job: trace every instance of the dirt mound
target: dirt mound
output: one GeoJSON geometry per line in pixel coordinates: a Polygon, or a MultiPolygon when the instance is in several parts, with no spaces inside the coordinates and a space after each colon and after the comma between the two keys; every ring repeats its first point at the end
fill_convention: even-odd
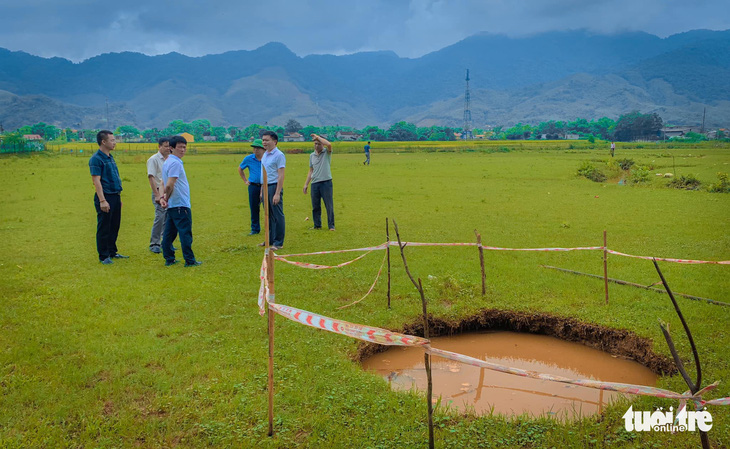
{"type": "MultiPolygon", "coordinates": [[[[448,321],[430,316],[429,320],[430,336],[445,336],[483,330],[502,330],[547,335],[569,341],[577,342],[613,355],[633,360],[645,366],[658,375],[671,375],[678,372],[672,358],[654,353],[652,349],[653,344],[651,340],[639,336],[631,331],[580,322],[576,319],[557,316],[544,313],[531,313],[490,309],[486,309],[478,314],[459,321],[448,321]]],[[[357,349],[356,360],[362,360],[370,355],[386,350],[387,346],[364,343],[357,349]]],[[[419,336],[423,336],[423,325],[421,320],[411,323],[396,332],[419,336]]]]}

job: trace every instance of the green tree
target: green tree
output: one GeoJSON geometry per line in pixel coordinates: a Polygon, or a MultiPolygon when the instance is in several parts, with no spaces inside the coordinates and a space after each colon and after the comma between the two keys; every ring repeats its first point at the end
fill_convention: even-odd
{"type": "Polygon", "coordinates": [[[376,126],[368,126],[364,128],[360,132],[363,136],[364,140],[377,141],[383,141],[387,139],[386,132],[387,131],[383,130],[376,126]]]}
{"type": "Polygon", "coordinates": [[[226,140],[225,135],[226,137],[227,132],[226,128],[222,127],[211,127],[210,131],[210,135],[211,135],[216,137],[216,141],[224,141],[226,140]]]}
{"type": "Polygon", "coordinates": [[[156,128],[153,128],[145,130],[141,133],[145,141],[152,142],[157,142],[158,139],[163,135],[161,131],[156,128]]]}
{"type": "Polygon", "coordinates": [[[210,121],[206,119],[197,119],[190,124],[191,128],[191,133],[195,137],[196,141],[201,140],[204,135],[210,135],[210,131],[211,125],[210,121]]]}
{"type": "Polygon", "coordinates": [[[297,120],[293,119],[289,119],[285,125],[285,131],[290,134],[293,133],[298,133],[303,128],[302,126],[297,120]]]}
{"type": "Polygon", "coordinates": [[[520,140],[529,139],[531,135],[533,130],[531,126],[526,124],[518,123],[516,125],[504,131],[504,138],[511,140],[520,140]]]}
{"type": "Polygon", "coordinates": [[[309,125],[302,128],[300,132],[305,136],[305,139],[309,139],[312,133],[313,134],[321,134],[320,128],[315,126],[309,125]]]}
{"type": "Polygon", "coordinates": [[[398,141],[413,141],[418,139],[417,130],[416,126],[414,124],[403,121],[394,124],[389,128],[387,132],[387,136],[389,140],[398,141]]]}
{"type": "Polygon", "coordinates": [[[137,128],[128,125],[124,125],[117,128],[114,132],[114,134],[121,138],[125,140],[138,138],[141,132],[137,128]]]}
{"type": "Polygon", "coordinates": [[[185,132],[192,133],[192,126],[182,120],[175,120],[171,122],[170,121],[169,126],[166,130],[170,130],[165,134],[169,134],[170,136],[179,134],[185,132]]]}
{"type": "Polygon", "coordinates": [[[647,114],[643,114],[638,111],[633,111],[619,117],[615,128],[613,138],[618,141],[630,141],[640,139],[649,139],[647,140],[657,139],[663,124],[661,117],[657,113],[647,114]]]}
{"type": "Polygon", "coordinates": [[[255,124],[251,124],[241,131],[240,134],[242,136],[242,140],[247,140],[249,141],[255,139],[260,138],[262,132],[267,129],[261,125],[255,124]]]}

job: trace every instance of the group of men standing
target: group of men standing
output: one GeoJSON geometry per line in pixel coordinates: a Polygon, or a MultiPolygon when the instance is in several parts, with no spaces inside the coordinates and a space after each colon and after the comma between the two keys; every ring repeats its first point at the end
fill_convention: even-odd
{"type": "MultiPolygon", "coordinates": [[[[260,234],[260,206],[263,194],[262,166],[266,173],[266,192],[268,196],[269,212],[269,244],[274,251],[283,248],[285,233],[285,218],[283,210],[283,186],[285,175],[286,157],[278,148],[278,135],[271,131],[265,131],[260,139],[256,139],[251,145],[255,153],[245,157],[238,168],[239,176],[248,185],[251,216],[251,229],[249,235],[260,234]],[[244,173],[248,168],[248,179],[244,173]]],[[[335,228],[331,166],[332,144],[323,137],[313,134],[311,136],[314,143],[314,152],[310,155],[309,170],[303,189],[305,195],[311,183],[311,194],[314,229],[321,229],[321,203],[324,202],[327,213],[328,228],[333,232],[335,228]]],[[[266,241],[259,245],[264,246],[266,241]]]]}
{"type": "MultiPolygon", "coordinates": [[[[186,267],[200,266],[202,262],[197,260],[192,249],[192,217],[189,185],[182,160],[187,150],[187,141],[181,136],[159,138],[157,152],[147,160],[147,172],[155,214],[151,232],[149,250],[157,254],[162,253],[167,267],[177,263],[173,242],[179,236],[186,267]]],[[[286,158],[283,152],[278,149],[278,134],[266,130],[259,139],[255,139],[251,145],[254,154],[246,156],[238,168],[239,175],[248,186],[249,203],[251,214],[251,229],[249,235],[260,234],[260,207],[264,193],[268,196],[269,214],[269,245],[274,251],[283,248],[285,233],[285,217],[283,209],[283,188],[285,176],[286,158]],[[267,178],[263,179],[262,166],[267,178]],[[246,168],[250,172],[245,176],[246,168]]],[[[97,250],[101,264],[112,264],[114,259],[129,259],[118,253],[116,244],[121,220],[121,197],[122,185],[115,159],[111,154],[117,144],[112,131],[102,130],[97,135],[98,150],[88,162],[95,190],[94,202],[97,214],[97,250]]],[[[308,173],[303,189],[305,195],[310,188],[314,229],[322,229],[321,202],[326,206],[328,230],[335,231],[335,226],[331,167],[332,145],[326,138],[313,134],[314,151],[310,156],[308,173]]],[[[369,157],[369,144],[365,152],[369,157]]]]}
{"type": "MultiPolygon", "coordinates": [[[[200,266],[202,262],[197,260],[192,249],[192,220],[190,196],[190,190],[182,159],[187,151],[187,142],[181,135],[170,138],[161,138],[158,142],[158,152],[147,161],[148,178],[152,192],[152,201],[155,208],[155,214],[150,241],[150,251],[163,254],[166,267],[177,263],[173,241],[179,236],[186,267],[200,266]]],[[[112,131],[102,130],[97,135],[98,150],[89,160],[90,172],[95,189],[94,202],[97,214],[97,224],[96,243],[100,262],[105,265],[112,264],[114,259],[126,259],[130,257],[118,254],[116,243],[120,226],[122,205],[121,198],[122,185],[116,162],[111,154],[117,144],[112,131]]]]}

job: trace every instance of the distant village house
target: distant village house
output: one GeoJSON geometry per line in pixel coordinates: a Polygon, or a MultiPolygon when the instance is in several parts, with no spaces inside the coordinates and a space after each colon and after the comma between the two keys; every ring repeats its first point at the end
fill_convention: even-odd
{"type": "Polygon", "coordinates": [[[299,133],[295,132],[293,133],[288,133],[283,136],[282,140],[285,142],[304,142],[305,140],[304,136],[299,133]]]}
{"type": "Polygon", "coordinates": [[[342,131],[337,131],[336,134],[336,139],[342,141],[356,141],[361,139],[362,135],[354,132],[342,131]]]}

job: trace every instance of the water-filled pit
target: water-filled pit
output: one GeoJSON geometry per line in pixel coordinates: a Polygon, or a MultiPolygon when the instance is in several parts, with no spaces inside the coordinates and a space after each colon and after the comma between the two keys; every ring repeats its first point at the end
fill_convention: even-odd
{"type": "MultiPolygon", "coordinates": [[[[562,420],[599,413],[603,407],[621,395],[620,393],[512,375],[432,356],[432,365],[434,398],[441,398],[441,403],[457,410],[472,410],[478,414],[496,413],[506,415],[519,415],[525,413],[533,416],[548,415],[562,420]]],[[[433,347],[459,353],[498,364],[576,379],[590,379],[652,386],[656,385],[657,375],[640,363],[574,342],[565,341],[551,336],[502,331],[480,331],[462,334],[431,338],[433,347]]],[[[362,362],[364,369],[376,372],[387,380],[394,390],[426,390],[426,375],[424,364],[423,349],[412,347],[393,347],[365,358],[362,362]]]]}

